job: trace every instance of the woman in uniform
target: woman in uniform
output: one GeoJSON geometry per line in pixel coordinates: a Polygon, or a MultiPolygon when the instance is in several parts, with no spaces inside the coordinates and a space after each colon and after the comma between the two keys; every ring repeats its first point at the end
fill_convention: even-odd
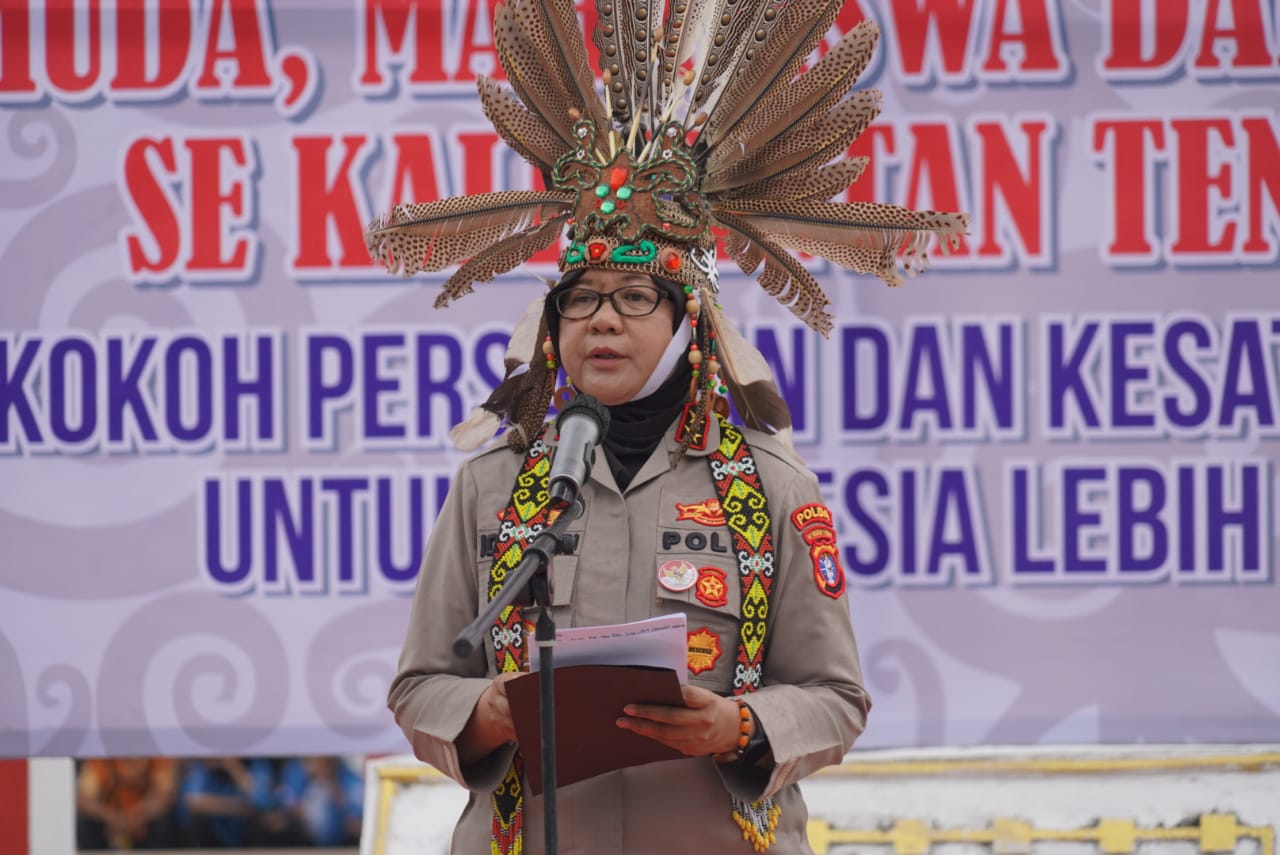
{"type": "Polygon", "coordinates": [[[791,252],[801,250],[893,283],[925,263],[924,247],[936,236],[948,247],[967,227],[964,215],[826,201],[855,181],[865,164],[844,154],[878,109],[878,93],[848,93],[875,46],[876,28],[867,21],[847,33],[810,71],[796,73],[840,11],[835,0],[672,4],[658,23],[648,2],[602,2],[595,34],[606,97],[600,98],[570,0],[510,0],[495,10],[495,46],[513,90],[481,77],[481,104],[503,138],[542,172],[547,190],[506,191],[398,207],[368,230],[370,252],[395,272],[458,268],[445,284],[440,307],[565,237],[560,280],[524,314],[512,337],[504,383],[453,435],[460,448],[476,448],[504,427],[504,441],[462,464],[425,552],[404,647],[388,702],[415,753],[472,792],[454,835],[454,852],[541,852],[543,800],[528,793],[505,685],[529,664],[522,615],[510,608],[490,630],[488,648],[455,660],[450,643],[490,600],[530,539],[549,522],[547,480],[557,441],[545,420],[550,404],[582,393],[599,399],[611,416],[583,494],[586,511],[569,525],[577,549],[554,562],[553,609],[558,627],[610,625],[679,612],[686,614],[688,682],[680,705],[618,709],[616,727],[669,746],[681,757],[605,773],[558,789],[560,852],[810,852],[798,780],[840,760],[864,727],[870,704],[861,682],[833,516],[789,440],[790,416],[761,355],[727,320],[716,258],[720,248],[817,332],[832,328],[826,294],[791,252]]]}

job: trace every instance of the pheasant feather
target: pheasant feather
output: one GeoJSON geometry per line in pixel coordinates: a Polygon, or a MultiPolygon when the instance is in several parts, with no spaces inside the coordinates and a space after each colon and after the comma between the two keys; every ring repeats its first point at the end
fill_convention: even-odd
{"type": "Polygon", "coordinates": [[[738,200],[731,203],[733,212],[720,211],[720,218],[731,222],[743,233],[764,236],[774,245],[824,257],[850,270],[875,274],[889,285],[898,285],[903,280],[897,269],[897,254],[904,252],[904,269],[913,275],[928,265],[927,247],[936,237],[945,253],[955,248],[968,227],[968,215],[914,210],[880,203],[844,203],[822,202],[786,203],[767,200],[738,200]]]}
{"type": "Polygon", "coordinates": [[[605,128],[608,119],[596,90],[596,80],[591,68],[573,0],[519,0],[523,8],[532,9],[530,19],[533,23],[532,40],[538,45],[543,38],[550,42],[546,45],[548,58],[558,70],[566,88],[577,101],[579,110],[599,128],[605,128]]]}
{"type": "Polygon", "coordinates": [[[761,353],[744,339],[735,326],[712,300],[707,302],[708,323],[716,333],[721,374],[740,415],[749,427],[777,431],[791,427],[792,422],[787,404],[778,391],[771,370],[761,353]]]}
{"type": "Polygon", "coordinates": [[[724,199],[768,199],[791,202],[808,201],[826,201],[845,190],[860,177],[868,162],[868,158],[864,156],[835,162],[821,168],[814,173],[807,170],[796,170],[778,175],[720,195],[724,199]]]}
{"type": "Polygon", "coordinates": [[[529,228],[536,220],[563,216],[573,209],[574,196],[563,193],[535,191],[502,191],[465,197],[458,197],[427,203],[396,206],[386,218],[373,221],[365,232],[366,245],[373,259],[384,265],[389,272],[410,276],[421,271],[436,271],[466,261],[482,250],[513,234],[529,228]]]}
{"type": "MultiPolygon", "coordinates": [[[[560,16],[545,6],[542,0],[510,0],[497,6],[495,12],[494,37],[497,54],[510,83],[522,100],[544,119],[566,146],[574,145],[573,126],[577,116],[586,115],[601,125],[605,120],[603,109],[594,90],[594,78],[585,60],[585,49],[576,31],[572,40],[578,44],[581,54],[566,55],[557,33],[560,16]]],[[[556,7],[566,0],[554,0],[556,7]]]]}
{"type": "Polygon", "coordinates": [[[754,3],[741,0],[728,0],[721,4],[720,13],[710,20],[708,31],[702,36],[703,44],[693,101],[695,107],[704,107],[709,111],[718,103],[724,90],[739,73],[744,64],[754,58],[760,46],[768,43],[786,4],[775,0],[754,3]]]}
{"type": "Polygon", "coordinates": [[[721,224],[736,232],[748,242],[738,254],[730,253],[745,274],[753,275],[763,260],[764,268],[757,278],[761,287],[810,327],[826,336],[833,327],[832,319],[826,310],[830,302],[820,285],[798,260],[773,240],[770,234],[750,222],[749,218],[739,218],[726,213],[719,213],[717,218],[721,224]]]}
{"type": "Polygon", "coordinates": [[[630,27],[623,23],[633,19],[632,0],[597,0],[596,5],[597,22],[593,32],[593,40],[599,55],[599,68],[602,74],[607,71],[610,77],[609,92],[613,118],[620,127],[625,127],[631,118],[633,89],[631,67],[627,50],[630,27]]]}
{"type": "Polygon", "coordinates": [[[838,0],[790,0],[777,14],[777,20],[765,39],[753,46],[754,50],[743,52],[741,67],[736,70],[716,103],[708,108],[709,115],[704,132],[709,146],[735,126],[757,100],[759,95],[776,85],[785,86],[794,78],[806,59],[833,23],[842,3],[838,0]]]}
{"type": "Polygon", "coordinates": [[[564,151],[564,144],[555,131],[537,114],[527,109],[513,92],[485,75],[480,75],[477,80],[483,111],[505,143],[546,176],[564,151]]]}
{"type": "Polygon", "coordinates": [[[716,152],[714,169],[709,163],[703,190],[710,194],[736,187],[744,187],[803,167],[809,173],[845,152],[879,113],[882,95],[877,89],[861,91],[836,105],[827,113],[808,117],[785,134],[751,153],[732,158],[726,146],[716,152]]]}
{"type": "Polygon", "coordinates": [[[536,358],[537,336],[543,313],[543,300],[540,296],[530,304],[513,331],[504,359],[506,370],[504,378],[482,404],[474,409],[466,419],[450,431],[451,440],[457,448],[466,451],[474,450],[493,437],[501,425],[502,416],[514,408],[518,399],[527,394],[533,382],[527,366],[536,358]]]}
{"type": "Polygon", "coordinates": [[[551,246],[556,241],[569,215],[565,213],[503,239],[479,252],[464,264],[445,283],[435,302],[435,308],[445,308],[452,300],[473,292],[473,283],[490,281],[496,276],[510,271],[528,259],[551,246]]]}
{"type": "Polygon", "coordinates": [[[722,135],[718,126],[708,125],[708,136],[722,139],[732,148],[753,151],[785,134],[812,115],[824,113],[854,86],[869,62],[877,42],[879,32],[876,24],[867,18],[851,30],[807,72],[802,74],[789,85],[776,86],[760,96],[748,109],[735,127],[723,129],[722,135]]]}

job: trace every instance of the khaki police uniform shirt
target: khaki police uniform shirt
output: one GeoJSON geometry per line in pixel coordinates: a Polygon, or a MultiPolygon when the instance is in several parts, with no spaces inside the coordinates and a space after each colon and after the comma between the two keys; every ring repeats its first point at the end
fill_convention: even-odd
{"type": "MultiPolygon", "coordinates": [[[[559,851],[564,854],[752,852],[731,816],[731,795],[749,801],[772,795],[782,809],[773,854],[809,853],[805,832],[807,816],[796,782],[818,769],[839,762],[863,728],[870,702],[863,688],[846,595],[823,593],[818,558],[791,518],[795,509],[821,500],[816,479],[787,448],[764,433],[745,431],[769,501],[777,563],[762,688],[748,700],[772,747],[772,762],[758,767],[716,763],[708,756],[654,763],[598,776],[558,789],[559,851]]],[[[684,610],[691,635],[703,630],[717,639],[720,652],[713,668],[689,675],[689,682],[727,696],[732,691],[740,598],[737,564],[727,527],[678,517],[676,506],[702,503],[717,496],[705,456],[719,443],[719,429],[712,419],[705,450],[692,450],[672,469],[676,448],[674,425],[623,494],[618,489],[600,448],[584,492],[587,512],[569,527],[579,535],[576,555],[556,557],[553,566],[553,612],[558,627],[616,624],[684,610]],[[698,599],[696,587],[679,593],[659,585],[658,568],[674,558],[721,570],[729,583],[725,605],[713,609],[698,599]]],[[[454,742],[495,672],[491,650],[484,646],[468,660],[456,660],[450,651],[453,638],[483,608],[498,523],[523,459],[502,445],[463,463],[425,551],[407,635],[388,701],[415,754],[469,789],[472,795],[454,833],[453,854],[489,853],[492,789],[501,779],[515,750],[509,746],[470,766],[460,767],[454,742]]],[[[542,799],[525,792],[525,852],[543,852],[542,799]]]]}

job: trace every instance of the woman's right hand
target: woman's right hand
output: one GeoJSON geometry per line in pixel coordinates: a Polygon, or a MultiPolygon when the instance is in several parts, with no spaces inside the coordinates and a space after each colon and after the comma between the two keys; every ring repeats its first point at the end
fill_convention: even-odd
{"type": "Polygon", "coordinates": [[[477,761],[491,753],[503,745],[517,740],[509,703],[504,685],[512,679],[521,676],[522,672],[507,672],[496,676],[486,688],[479,698],[468,721],[456,741],[460,762],[465,765],[477,761]]]}

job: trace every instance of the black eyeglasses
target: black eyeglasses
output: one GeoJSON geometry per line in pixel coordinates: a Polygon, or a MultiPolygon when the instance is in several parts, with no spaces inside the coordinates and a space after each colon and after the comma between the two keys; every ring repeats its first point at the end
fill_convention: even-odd
{"type": "Polygon", "coordinates": [[[605,293],[582,287],[570,287],[555,296],[555,305],[562,318],[571,320],[588,319],[596,313],[607,298],[615,311],[620,315],[630,317],[643,317],[653,313],[664,298],[670,298],[667,293],[655,287],[633,284],[605,293]]]}

